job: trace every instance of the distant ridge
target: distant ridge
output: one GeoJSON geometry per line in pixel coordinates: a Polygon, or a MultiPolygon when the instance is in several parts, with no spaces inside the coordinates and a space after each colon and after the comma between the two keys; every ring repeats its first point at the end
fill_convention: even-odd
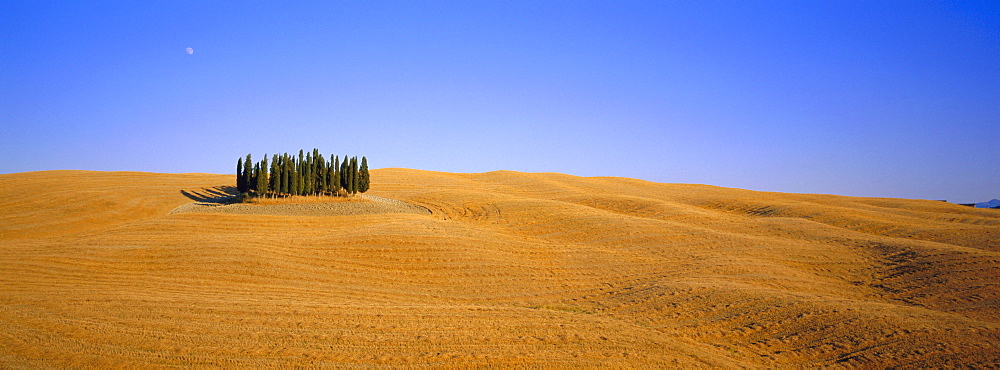
{"type": "Polygon", "coordinates": [[[992,199],[992,200],[985,202],[976,203],[975,206],[977,208],[1000,208],[1000,199],[992,199]]]}

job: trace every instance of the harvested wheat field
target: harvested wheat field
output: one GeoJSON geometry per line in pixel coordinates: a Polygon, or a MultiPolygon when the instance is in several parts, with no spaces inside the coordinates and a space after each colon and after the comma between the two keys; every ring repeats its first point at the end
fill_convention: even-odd
{"type": "Polygon", "coordinates": [[[325,205],[239,205],[271,209],[219,213],[214,201],[226,196],[233,175],[65,171],[0,174],[0,367],[385,365],[690,367],[875,366],[996,366],[1000,357],[1000,211],[968,208],[941,202],[758,192],[699,185],[662,184],[623,178],[592,178],[502,171],[478,174],[453,174],[404,169],[372,170],[371,198],[325,205]]]}

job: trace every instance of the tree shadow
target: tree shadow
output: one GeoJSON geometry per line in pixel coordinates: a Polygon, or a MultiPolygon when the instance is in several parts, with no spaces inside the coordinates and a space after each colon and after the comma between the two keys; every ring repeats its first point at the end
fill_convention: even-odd
{"type": "Polygon", "coordinates": [[[191,191],[183,190],[180,191],[181,194],[203,205],[221,205],[233,203],[237,200],[237,196],[239,193],[236,187],[232,186],[217,186],[210,188],[202,188],[198,190],[191,191]]]}

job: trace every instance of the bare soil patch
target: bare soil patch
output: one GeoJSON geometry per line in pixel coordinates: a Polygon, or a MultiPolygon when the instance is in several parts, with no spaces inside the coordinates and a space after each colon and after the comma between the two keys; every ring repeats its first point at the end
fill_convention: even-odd
{"type": "Polygon", "coordinates": [[[359,195],[354,199],[334,199],[326,201],[311,199],[298,203],[283,203],[278,200],[273,201],[264,200],[262,204],[244,203],[229,204],[212,202],[195,202],[183,205],[173,210],[170,214],[175,214],[195,212],[202,213],[220,213],[266,215],[311,216],[335,216],[404,213],[428,215],[432,213],[426,208],[399,200],[369,195],[359,195]]]}

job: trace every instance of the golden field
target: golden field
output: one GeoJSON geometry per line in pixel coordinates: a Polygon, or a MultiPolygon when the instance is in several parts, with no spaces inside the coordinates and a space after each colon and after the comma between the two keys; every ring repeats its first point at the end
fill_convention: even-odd
{"type": "Polygon", "coordinates": [[[0,367],[445,365],[450,366],[776,367],[797,366],[997,366],[1000,362],[1000,212],[931,201],[757,192],[700,185],[663,184],[623,178],[594,178],[502,171],[478,174],[456,174],[404,169],[373,170],[371,196],[408,202],[431,212],[319,215],[172,212],[235,182],[233,175],[55,171],[0,175],[0,367]]]}

